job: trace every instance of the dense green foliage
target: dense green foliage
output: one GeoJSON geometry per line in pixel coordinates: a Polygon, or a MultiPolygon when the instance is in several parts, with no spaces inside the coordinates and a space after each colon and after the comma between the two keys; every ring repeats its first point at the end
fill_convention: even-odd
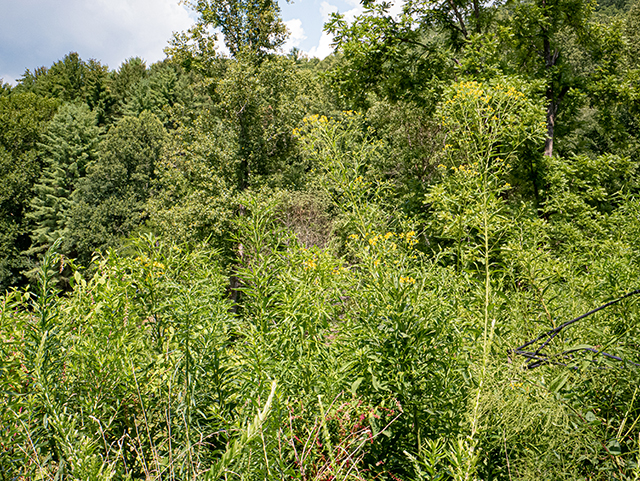
{"type": "Polygon", "coordinates": [[[640,480],[640,296],[632,295],[544,338],[539,335],[640,287],[640,63],[640,5],[637,1],[596,4],[581,0],[520,0],[509,2],[407,0],[395,18],[386,3],[365,1],[365,12],[350,24],[338,15],[326,26],[335,34],[336,53],[323,61],[275,53],[287,35],[273,1],[205,0],[189,2],[200,18],[191,30],[173,37],[165,61],[149,66],[135,57],[113,70],[72,53],[50,67],[27,71],[16,87],[0,87],[0,479],[87,480],[505,480],[640,480]],[[231,57],[217,54],[218,33],[222,33],[231,57]]]}

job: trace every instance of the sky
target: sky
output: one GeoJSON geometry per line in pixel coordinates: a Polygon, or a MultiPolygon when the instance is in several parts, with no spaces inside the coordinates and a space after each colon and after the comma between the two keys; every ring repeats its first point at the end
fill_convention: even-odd
{"type": "MultiPolygon", "coordinates": [[[[32,71],[39,66],[49,67],[70,52],[76,51],[84,61],[93,58],[115,70],[124,60],[136,56],[143,58],[149,65],[164,58],[163,51],[174,32],[186,30],[193,24],[196,18],[194,13],[176,0],[0,0],[0,79],[13,84],[28,69],[32,71]]],[[[331,12],[338,11],[351,18],[363,10],[358,0],[294,0],[293,4],[281,0],[282,17],[291,33],[283,51],[287,52],[293,47],[297,47],[311,56],[323,58],[332,52],[330,35],[323,33],[323,26],[331,12]]]]}

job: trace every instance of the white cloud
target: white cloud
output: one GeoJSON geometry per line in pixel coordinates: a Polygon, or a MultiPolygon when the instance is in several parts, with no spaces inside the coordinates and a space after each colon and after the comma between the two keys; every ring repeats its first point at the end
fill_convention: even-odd
{"type": "Polygon", "coordinates": [[[320,6],[320,14],[322,18],[323,22],[324,22],[328,21],[331,14],[333,13],[337,13],[338,11],[338,7],[334,5],[330,4],[326,1],[323,1],[320,6]]]}
{"type": "Polygon", "coordinates": [[[95,58],[112,68],[117,68],[122,61],[133,56],[143,57],[149,64],[164,58],[163,50],[174,31],[187,30],[195,21],[193,13],[175,0],[22,0],[17,2],[12,0],[0,0],[0,9],[3,13],[0,23],[0,70],[15,78],[21,75],[25,68],[33,69],[42,65],[48,66],[71,51],[77,51],[83,59],[95,58]]]}
{"type": "Polygon", "coordinates": [[[302,26],[302,21],[299,19],[292,19],[284,22],[289,32],[289,36],[284,44],[281,49],[284,53],[288,53],[292,48],[300,46],[301,42],[307,38],[305,34],[304,30],[302,26]]]}
{"type": "MultiPolygon", "coordinates": [[[[331,45],[333,41],[333,35],[323,30],[319,40],[318,45],[311,48],[307,54],[311,57],[316,57],[322,59],[331,54],[335,50],[331,45]]],[[[364,8],[360,5],[358,0],[349,0],[349,3],[357,6],[343,13],[344,20],[351,23],[355,18],[363,12],[364,8]]],[[[320,14],[325,24],[329,19],[331,14],[338,12],[338,7],[327,2],[328,1],[323,1],[320,6],[320,14]]]]}
{"type": "Polygon", "coordinates": [[[10,75],[6,74],[0,74],[0,84],[4,84],[7,83],[13,86],[17,85],[16,84],[16,79],[10,75]]]}
{"type": "Polygon", "coordinates": [[[404,0],[392,0],[391,2],[391,6],[389,12],[390,13],[392,17],[397,18],[402,12],[402,8],[404,4],[404,0]]]}
{"type": "Polygon", "coordinates": [[[323,59],[332,53],[333,53],[334,49],[331,44],[333,40],[333,36],[327,32],[323,32],[320,38],[318,46],[313,47],[309,50],[308,55],[310,57],[316,57],[320,59],[323,59]]]}
{"type": "Polygon", "coordinates": [[[344,17],[347,22],[352,22],[355,18],[357,16],[363,13],[364,10],[362,6],[359,6],[355,8],[348,11],[344,13],[344,17]]]}

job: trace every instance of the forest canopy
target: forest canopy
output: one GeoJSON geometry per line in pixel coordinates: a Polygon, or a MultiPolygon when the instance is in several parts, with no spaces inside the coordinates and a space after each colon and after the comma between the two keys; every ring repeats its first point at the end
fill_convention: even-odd
{"type": "Polygon", "coordinates": [[[2,480],[424,480],[638,480],[640,474],[640,2],[625,0],[407,0],[399,4],[362,0],[363,13],[350,21],[335,13],[324,28],[333,35],[335,52],[323,60],[280,50],[288,34],[275,0],[195,0],[187,2],[199,18],[192,28],[167,40],[166,60],[150,65],[135,56],[114,69],[72,52],[50,66],[27,70],[14,87],[0,81],[0,474],[2,480]]]}

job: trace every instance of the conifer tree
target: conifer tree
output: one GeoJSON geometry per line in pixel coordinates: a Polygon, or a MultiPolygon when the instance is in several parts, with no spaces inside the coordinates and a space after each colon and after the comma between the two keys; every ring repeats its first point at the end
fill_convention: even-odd
{"type": "Polygon", "coordinates": [[[31,211],[27,216],[36,224],[31,236],[32,242],[30,253],[42,252],[59,237],[64,236],[72,199],[72,194],[79,179],[85,176],[87,164],[96,158],[101,128],[96,125],[96,116],[86,104],[65,104],[54,117],[40,145],[47,165],[34,189],[35,196],[31,203],[31,211]]]}

